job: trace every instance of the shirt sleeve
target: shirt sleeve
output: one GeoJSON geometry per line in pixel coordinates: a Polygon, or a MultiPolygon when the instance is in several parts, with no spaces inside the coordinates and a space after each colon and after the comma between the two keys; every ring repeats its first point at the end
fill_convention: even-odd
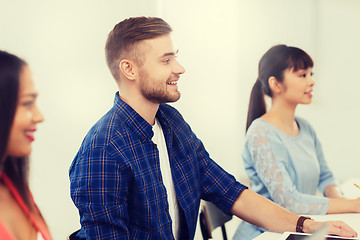
{"type": "Polygon", "coordinates": [[[315,144],[316,149],[316,153],[318,158],[320,169],[320,175],[318,188],[321,193],[324,194],[326,187],[327,187],[331,185],[338,185],[338,183],[334,177],[332,172],[328,166],[325,159],[322,149],[320,141],[319,141],[314,132],[313,131],[315,144]]]}
{"type": "Polygon", "coordinates": [[[116,160],[105,151],[107,150],[100,148],[94,148],[87,151],[76,159],[76,163],[77,167],[70,169],[71,192],[71,196],[80,213],[80,220],[83,228],[86,234],[86,239],[129,239],[129,232],[127,226],[128,218],[126,194],[128,192],[127,173],[126,166],[119,167],[116,160]]]}
{"type": "Polygon", "coordinates": [[[287,167],[287,152],[279,138],[270,135],[268,129],[264,126],[258,125],[251,129],[246,144],[256,172],[268,191],[273,201],[285,208],[295,213],[302,214],[325,214],[327,210],[329,200],[324,197],[320,197],[301,193],[297,190],[290,177],[286,169],[287,167]]]}
{"type": "Polygon", "coordinates": [[[201,198],[207,201],[211,201],[219,208],[227,214],[231,214],[230,211],[235,201],[242,192],[244,190],[248,188],[248,187],[236,181],[235,177],[228,173],[223,169],[215,162],[211,159],[200,140],[194,136],[197,148],[197,154],[200,168],[201,184],[201,198]]]}

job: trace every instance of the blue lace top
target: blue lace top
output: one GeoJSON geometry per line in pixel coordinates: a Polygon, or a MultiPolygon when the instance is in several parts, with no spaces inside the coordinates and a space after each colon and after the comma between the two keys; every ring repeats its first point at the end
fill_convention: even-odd
{"type": "MultiPolygon", "coordinates": [[[[316,193],[318,189],[323,194],[326,187],[337,183],[324,158],[321,145],[314,131],[308,122],[300,118],[296,118],[300,130],[298,137],[293,137],[285,134],[268,122],[261,119],[254,120],[247,132],[245,146],[242,156],[246,172],[250,178],[252,190],[293,212],[299,214],[326,214],[328,207],[329,199],[316,193]]],[[[249,224],[244,223],[239,228],[235,235],[234,239],[251,239],[266,230],[249,224]],[[251,232],[254,236],[246,237],[251,232]]]]}

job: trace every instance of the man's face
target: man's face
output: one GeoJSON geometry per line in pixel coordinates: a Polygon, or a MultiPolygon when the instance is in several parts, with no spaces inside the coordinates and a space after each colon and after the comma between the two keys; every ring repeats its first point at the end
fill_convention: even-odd
{"type": "Polygon", "coordinates": [[[176,102],[180,97],[180,93],[178,90],[177,82],[181,76],[186,70],[180,65],[176,59],[177,52],[173,49],[173,45],[169,34],[152,39],[144,40],[141,44],[141,50],[144,56],[144,63],[139,69],[139,77],[138,86],[142,94],[148,101],[159,104],[166,102],[176,102]]]}

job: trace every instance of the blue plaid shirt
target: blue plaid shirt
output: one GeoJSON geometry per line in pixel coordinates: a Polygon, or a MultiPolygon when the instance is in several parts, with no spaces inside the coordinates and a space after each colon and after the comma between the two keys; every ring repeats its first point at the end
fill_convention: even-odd
{"type": "MultiPolygon", "coordinates": [[[[159,154],[157,147],[151,140],[153,135],[152,126],[127,104],[119,98],[117,92],[113,108],[107,113],[94,125],[85,138],[70,168],[71,194],[72,199],[79,210],[82,228],[77,236],[90,239],[173,239],[172,224],[168,210],[168,204],[166,190],[162,181],[162,175],[160,171],[159,154]]],[[[174,185],[180,208],[181,224],[181,239],[194,239],[200,199],[211,201],[228,214],[235,200],[246,187],[237,182],[234,177],[227,173],[210,158],[202,143],[191,130],[177,110],[166,104],[160,104],[156,117],[162,126],[166,142],[174,185]]]]}

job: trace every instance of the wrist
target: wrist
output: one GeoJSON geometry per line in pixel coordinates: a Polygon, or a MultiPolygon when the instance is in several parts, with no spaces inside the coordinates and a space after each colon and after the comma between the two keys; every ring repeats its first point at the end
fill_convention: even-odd
{"type": "Polygon", "coordinates": [[[311,222],[313,222],[313,220],[312,219],[308,217],[300,216],[297,222],[296,228],[296,232],[307,233],[311,232],[311,222]]]}

